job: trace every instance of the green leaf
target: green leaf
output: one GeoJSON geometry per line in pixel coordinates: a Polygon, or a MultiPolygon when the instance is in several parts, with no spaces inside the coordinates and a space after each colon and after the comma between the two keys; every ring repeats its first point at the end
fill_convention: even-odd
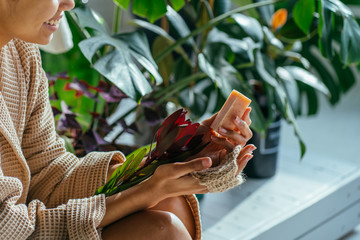
{"type": "Polygon", "coordinates": [[[323,82],[329,91],[330,93],[330,103],[334,105],[335,104],[340,100],[341,89],[340,88],[338,84],[338,79],[332,74],[331,73],[332,67],[333,66],[329,65],[329,60],[325,59],[321,54],[316,47],[309,45],[305,45],[303,49],[302,55],[310,62],[311,68],[311,69],[316,71],[320,77],[322,82],[323,82]]]}
{"type": "Polygon", "coordinates": [[[309,33],[309,30],[313,20],[313,14],[315,11],[315,1],[313,0],[299,0],[296,4],[292,11],[294,20],[295,22],[304,33],[307,34],[309,33]]]}
{"type": "Polygon", "coordinates": [[[126,161],[121,165],[117,168],[116,169],[112,174],[110,178],[111,179],[115,179],[116,177],[120,177],[122,178],[125,174],[125,172],[128,168],[132,162],[135,156],[134,152],[126,157],[126,161]]]}
{"type": "Polygon", "coordinates": [[[144,33],[139,31],[138,32],[132,33],[126,33],[113,36],[113,37],[123,41],[124,42],[130,47],[131,53],[136,60],[138,62],[155,78],[156,84],[161,84],[162,82],[162,78],[159,74],[158,71],[158,67],[154,60],[150,51],[150,47],[148,43],[147,39],[144,33]]]}
{"type": "MultiPolygon", "coordinates": [[[[169,79],[173,71],[174,60],[172,55],[168,55],[158,63],[159,71],[159,72],[162,77],[164,81],[164,85],[167,86],[169,82],[169,79]]],[[[163,37],[162,36],[158,36],[154,41],[153,43],[152,50],[153,55],[157,55],[158,53],[162,52],[162,50],[170,45],[167,40],[163,37]]]]}
{"type": "Polygon", "coordinates": [[[207,39],[207,43],[223,43],[230,47],[232,51],[241,57],[241,61],[243,64],[246,63],[254,63],[254,56],[253,52],[255,48],[260,48],[260,44],[255,44],[253,40],[251,38],[247,38],[243,39],[242,40],[230,37],[230,36],[223,32],[218,30],[217,28],[213,28],[210,32],[207,39]]]}
{"type": "Polygon", "coordinates": [[[133,152],[126,156],[126,159],[132,155],[137,155],[144,149],[146,150],[146,154],[149,153],[149,152],[151,148],[155,148],[156,146],[156,142],[154,142],[154,143],[143,146],[133,151],[133,152]]]}
{"type": "Polygon", "coordinates": [[[189,34],[186,36],[180,39],[170,47],[158,56],[155,57],[155,60],[158,61],[162,59],[164,57],[169,54],[178,46],[182,44],[188,40],[188,39],[197,35],[200,33],[208,31],[208,28],[214,27],[215,26],[232,15],[236,13],[242,12],[250,9],[262,6],[267,6],[267,5],[276,3],[276,2],[280,0],[267,0],[265,1],[261,1],[261,3],[248,4],[248,5],[234,9],[228,12],[218,16],[216,18],[212,19],[205,24],[197,28],[189,34]]]}
{"type": "MultiPolygon", "coordinates": [[[[176,32],[180,37],[184,37],[190,34],[191,31],[190,30],[182,17],[173,9],[169,6],[167,6],[167,9],[166,16],[169,21],[169,22],[173,27],[176,32]]],[[[193,46],[194,50],[195,49],[197,48],[195,42],[193,38],[189,38],[186,42],[193,46]]]]}
{"type": "Polygon", "coordinates": [[[295,66],[284,66],[284,70],[285,68],[292,76],[295,79],[302,82],[303,83],[310,86],[320,92],[321,92],[329,97],[330,93],[326,86],[314,75],[308,71],[302,68],[295,66]]]}
{"type": "Polygon", "coordinates": [[[128,33],[118,34],[112,37],[118,39],[127,44],[130,49],[131,50],[145,57],[152,65],[156,66],[156,64],[153,58],[151,53],[149,44],[148,43],[146,35],[141,31],[135,31],[137,32],[132,32],[128,33]]]}
{"type": "Polygon", "coordinates": [[[72,144],[72,143],[71,139],[67,137],[64,135],[60,135],[60,137],[64,140],[65,144],[65,147],[68,152],[75,153],[75,150],[72,144]]]}
{"type": "Polygon", "coordinates": [[[206,96],[201,92],[196,91],[193,86],[189,88],[186,88],[182,91],[180,92],[179,99],[182,106],[185,106],[189,108],[192,117],[197,118],[201,117],[205,112],[207,105],[208,100],[206,96]]]}
{"type": "Polygon", "coordinates": [[[307,85],[303,84],[299,84],[303,92],[305,92],[307,99],[307,106],[308,106],[307,110],[308,110],[307,114],[308,116],[313,115],[315,115],[318,111],[319,102],[318,99],[315,89],[307,85]]]}
{"type": "Polygon", "coordinates": [[[262,54],[257,50],[256,57],[256,61],[255,65],[257,70],[263,81],[269,84],[273,89],[276,95],[276,98],[278,102],[278,110],[282,113],[284,118],[293,126],[295,135],[299,141],[301,152],[301,158],[304,156],[306,149],[304,142],[301,136],[301,134],[296,122],[295,116],[292,109],[290,105],[285,91],[283,87],[279,84],[277,80],[273,75],[269,73],[265,66],[262,54]]]}
{"type": "Polygon", "coordinates": [[[217,85],[224,97],[227,98],[233,89],[239,89],[241,85],[239,77],[241,77],[235,68],[229,63],[228,63],[224,57],[225,53],[223,52],[226,51],[221,44],[208,44],[204,50],[204,54],[199,54],[198,57],[199,67],[203,72],[207,74],[209,78],[213,80],[217,85]]]}
{"type": "Polygon", "coordinates": [[[132,175],[138,169],[139,165],[143,159],[147,152],[147,148],[145,147],[143,148],[141,148],[140,151],[138,151],[134,158],[134,159],[131,163],[128,168],[130,171],[125,175],[128,177],[132,175]]]}
{"type": "Polygon", "coordinates": [[[265,119],[263,112],[260,107],[257,101],[254,101],[255,97],[253,94],[253,92],[248,85],[244,84],[243,83],[239,91],[249,98],[252,99],[250,106],[252,110],[250,113],[250,117],[252,120],[250,127],[257,132],[261,133],[265,133],[266,129],[267,129],[268,125],[265,119]]]}
{"type": "Polygon", "coordinates": [[[123,8],[123,9],[127,9],[129,5],[130,1],[131,0],[113,0],[114,3],[119,6],[123,8]]]}
{"type": "Polygon", "coordinates": [[[284,26],[280,29],[278,34],[283,38],[287,39],[288,41],[290,40],[295,41],[299,39],[303,39],[307,37],[307,34],[304,33],[295,22],[293,18],[289,18],[291,19],[288,19],[284,26]]]}
{"type": "Polygon", "coordinates": [[[149,19],[149,21],[153,23],[156,20],[163,16],[167,12],[166,8],[166,4],[167,5],[165,0],[134,0],[133,3],[133,12],[138,15],[145,18],[145,17],[149,19]]]}
{"type": "Polygon", "coordinates": [[[256,58],[255,59],[255,66],[257,71],[261,77],[263,81],[267,82],[269,84],[274,88],[277,88],[279,84],[278,83],[276,79],[266,70],[264,62],[263,56],[259,50],[255,53],[256,58]]]}
{"type": "Polygon", "coordinates": [[[191,87],[185,88],[181,91],[179,96],[180,104],[185,107],[190,109],[191,117],[193,119],[198,119],[203,116],[205,112],[214,112],[214,101],[216,101],[216,95],[214,99],[210,99],[212,91],[216,91],[213,82],[209,79],[205,79],[198,82],[191,87]],[[213,102],[211,107],[209,106],[210,102],[213,102]],[[213,109],[209,109],[209,107],[212,108],[213,109]]]}
{"type": "Polygon", "coordinates": [[[88,7],[85,6],[80,8],[76,8],[72,10],[71,11],[72,14],[75,13],[77,19],[80,27],[83,28],[90,28],[96,30],[100,33],[104,34],[108,34],[107,27],[103,24],[105,23],[101,23],[99,15],[93,12],[93,10],[88,7]]]}
{"type": "Polygon", "coordinates": [[[351,88],[356,82],[356,73],[352,71],[351,66],[344,66],[340,59],[341,58],[337,51],[336,53],[335,51],[335,55],[332,62],[332,65],[334,68],[338,77],[339,84],[341,88],[342,92],[346,93],[347,91],[351,89],[351,88]]]}
{"type": "MultiPolygon", "coordinates": [[[[268,6],[263,6],[256,9],[259,11],[259,12],[262,19],[264,19],[265,23],[269,25],[271,21],[272,15],[273,15],[275,10],[274,5],[266,5],[268,6]]],[[[252,2],[263,2],[266,0],[255,0],[252,2]]]]}
{"type": "Polygon", "coordinates": [[[322,54],[327,58],[331,59],[333,55],[332,44],[332,33],[333,31],[332,26],[333,18],[333,14],[329,9],[325,7],[327,3],[327,1],[326,0],[322,0],[318,2],[321,6],[319,11],[320,15],[319,32],[320,39],[319,40],[319,47],[321,51],[322,54]]]}
{"type": "Polygon", "coordinates": [[[263,30],[265,38],[270,45],[275,47],[276,48],[280,50],[284,50],[284,46],[282,42],[277,38],[275,36],[269,28],[265,27],[263,27],[263,30]]]}
{"type": "Polygon", "coordinates": [[[114,46],[114,50],[96,60],[93,66],[95,69],[130,97],[137,100],[151,91],[151,88],[147,80],[136,66],[131,57],[131,55],[126,44],[118,40],[105,36],[97,36],[80,42],[79,46],[86,58],[91,62],[94,56],[99,49],[107,45],[114,46]]]}
{"type": "Polygon", "coordinates": [[[341,36],[341,54],[343,63],[347,65],[354,63],[356,64],[360,63],[360,28],[358,24],[354,18],[350,17],[346,19],[345,17],[343,30],[341,36]]]}
{"type": "Polygon", "coordinates": [[[348,65],[352,63],[360,63],[360,57],[359,55],[360,51],[360,47],[358,43],[360,40],[360,28],[353,15],[351,11],[345,4],[338,0],[322,0],[320,10],[320,34],[321,38],[319,44],[320,48],[322,52],[326,57],[331,58],[333,54],[331,47],[332,35],[331,35],[333,20],[333,14],[339,14],[343,17],[344,21],[343,28],[341,35],[341,50],[342,62],[348,65]]]}
{"type": "Polygon", "coordinates": [[[238,14],[240,13],[236,14],[233,14],[232,17],[241,29],[250,37],[256,42],[262,42],[264,38],[264,36],[261,25],[260,24],[255,18],[250,17],[243,14],[238,14]]]}
{"type": "Polygon", "coordinates": [[[232,1],[230,0],[215,0],[213,8],[216,15],[220,15],[225,13],[231,10],[232,1]]]}
{"type": "Polygon", "coordinates": [[[93,67],[100,73],[122,90],[125,94],[134,99],[138,100],[153,90],[143,74],[136,65],[133,59],[138,59],[138,62],[152,74],[156,77],[158,82],[161,82],[161,78],[157,73],[157,68],[147,46],[148,44],[142,33],[135,32],[130,34],[118,35],[113,38],[107,35],[98,36],[81,41],[79,46],[85,57],[92,63],[99,49],[105,46],[111,46],[115,48],[106,54],[95,60],[93,67]]]}
{"type": "Polygon", "coordinates": [[[170,0],[172,7],[177,11],[181,9],[185,4],[185,0],[170,0]]]}
{"type": "Polygon", "coordinates": [[[281,79],[286,92],[287,97],[289,100],[290,105],[292,109],[295,114],[296,115],[300,114],[301,104],[299,90],[296,81],[292,75],[286,68],[282,67],[277,67],[276,72],[280,79],[281,79]]]}
{"type": "MultiPolygon", "coordinates": [[[[148,30],[166,39],[168,43],[166,44],[170,45],[174,44],[176,42],[174,38],[173,38],[164,30],[156,25],[150,23],[142,20],[135,19],[135,20],[130,21],[130,23],[148,30]]],[[[180,54],[189,65],[191,65],[191,63],[187,55],[184,50],[181,46],[179,46],[175,48],[175,51],[180,54]]]]}

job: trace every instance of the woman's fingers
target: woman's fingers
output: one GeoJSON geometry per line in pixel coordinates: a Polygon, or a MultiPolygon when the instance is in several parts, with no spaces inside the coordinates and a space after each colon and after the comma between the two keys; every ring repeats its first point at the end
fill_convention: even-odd
{"type": "Polygon", "coordinates": [[[202,124],[208,127],[210,127],[210,126],[214,120],[218,113],[215,113],[215,114],[211,116],[211,117],[206,119],[202,121],[202,124]]]}
{"type": "Polygon", "coordinates": [[[213,142],[219,145],[220,145],[224,148],[225,148],[227,152],[231,152],[234,147],[234,146],[230,141],[225,138],[221,137],[219,137],[212,135],[214,136],[211,136],[212,143],[213,142]]]}
{"type": "Polygon", "coordinates": [[[224,128],[220,128],[219,131],[221,135],[227,138],[231,139],[232,142],[236,145],[240,145],[244,146],[249,139],[252,138],[253,134],[250,128],[249,127],[248,123],[251,123],[251,120],[249,119],[249,115],[251,108],[247,108],[246,112],[244,115],[244,120],[239,117],[235,118],[234,122],[236,126],[237,130],[229,130],[224,128]]]}
{"type": "Polygon", "coordinates": [[[249,153],[246,154],[241,158],[237,160],[238,168],[236,175],[237,175],[245,168],[247,164],[253,157],[253,155],[249,153]]]}
{"type": "Polygon", "coordinates": [[[242,171],[245,167],[248,162],[249,161],[251,160],[253,156],[253,151],[257,148],[253,145],[251,144],[246,146],[241,150],[241,151],[237,159],[238,169],[236,175],[242,171]]]}
{"type": "Polygon", "coordinates": [[[172,179],[178,178],[186,175],[192,172],[196,171],[200,171],[207,168],[211,167],[212,163],[211,159],[208,157],[202,157],[186,162],[180,162],[169,164],[162,165],[157,168],[157,171],[160,176],[165,178],[172,179]]]}
{"type": "Polygon", "coordinates": [[[240,118],[243,120],[247,123],[248,126],[250,126],[252,121],[251,121],[250,117],[250,113],[252,108],[251,107],[247,107],[242,117],[240,118]]]}
{"type": "Polygon", "coordinates": [[[248,144],[250,145],[246,145],[241,151],[238,157],[238,159],[244,158],[242,157],[247,154],[252,154],[255,149],[256,151],[256,146],[252,145],[254,144],[248,144]]]}
{"type": "Polygon", "coordinates": [[[176,186],[177,190],[183,194],[197,193],[205,191],[207,191],[207,187],[199,183],[199,180],[189,175],[187,175],[175,180],[174,181],[174,189],[176,186]]]}
{"type": "MultiPolygon", "coordinates": [[[[234,144],[235,145],[239,145],[244,146],[247,142],[252,136],[252,132],[251,131],[248,127],[244,127],[241,132],[241,129],[239,132],[225,129],[224,128],[220,128],[220,131],[223,136],[231,140],[234,144]]],[[[247,126],[245,122],[243,120],[242,126],[247,126]]]]}

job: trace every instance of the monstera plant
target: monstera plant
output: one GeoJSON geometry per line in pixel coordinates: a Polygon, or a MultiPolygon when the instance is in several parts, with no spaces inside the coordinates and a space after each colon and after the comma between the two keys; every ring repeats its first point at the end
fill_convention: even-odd
{"type": "Polygon", "coordinates": [[[188,2],[181,0],[164,1],[114,0],[115,5],[114,24],[111,32],[100,15],[85,4],[78,4],[74,10],[67,14],[77,47],[62,56],[56,56],[56,66],[51,65],[53,56],[43,53],[44,66],[50,73],[51,84],[50,90],[59,132],[79,155],[92,150],[120,149],[127,151],[129,146],[137,146],[125,136],[140,133],[144,136],[145,129],[158,125],[164,117],[181,106],[188,110],[193,121],[219,110],[233,88],[253,99],[251,116],[253,132],[264,133],[279,115],[292,125],[300,143],[301,155],[305,154],[305,146],[296,123],[296,116],[316,114],[318,107],[318,93],[325,94],[332,104],[336,104],[342,95],[354,85],[356,66],[360,60],[360,28],[349,7],[339,0],[302,0],[282,1],[274,0],[260,1],[193,0],[188,2]],[[120,12],[130,9],[137,17],[127,23],[137,27],[133,32],[119,33],[120,12]],[[61,68],[68,73],[55,74],[61,68]]]}

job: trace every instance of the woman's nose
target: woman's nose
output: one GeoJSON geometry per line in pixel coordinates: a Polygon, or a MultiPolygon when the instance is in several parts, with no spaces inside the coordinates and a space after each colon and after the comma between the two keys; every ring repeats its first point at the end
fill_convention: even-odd
{"type": "Polygon", "coordinates": [[[70,10],[74,8],[75,4],[74,0],[60,0],[59,11],[66,11],[70,10]]]}

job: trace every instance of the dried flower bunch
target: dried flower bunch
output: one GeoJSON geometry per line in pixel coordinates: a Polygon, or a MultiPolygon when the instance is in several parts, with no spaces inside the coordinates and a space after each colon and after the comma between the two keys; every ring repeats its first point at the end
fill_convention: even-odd
{"type": "Polygon", "coordinates": [[[210,143],[204,140],[204,134],[197,133],[198,128],[201,124],[197,123],[192,124],[190,120],[184,118],[187,112],[183,109],[179,109],[164,120],[159,129],[156,135],[156,143],[138,149],[128,156],[124,164],[116,169],[107,183],[96,191],[95,195],[104,193],[107,197],[127,189],[147,179],[153,174],[157,167],[163,164],[169,163],[186,161],[191,156],[199,152],[210,143]]]}

